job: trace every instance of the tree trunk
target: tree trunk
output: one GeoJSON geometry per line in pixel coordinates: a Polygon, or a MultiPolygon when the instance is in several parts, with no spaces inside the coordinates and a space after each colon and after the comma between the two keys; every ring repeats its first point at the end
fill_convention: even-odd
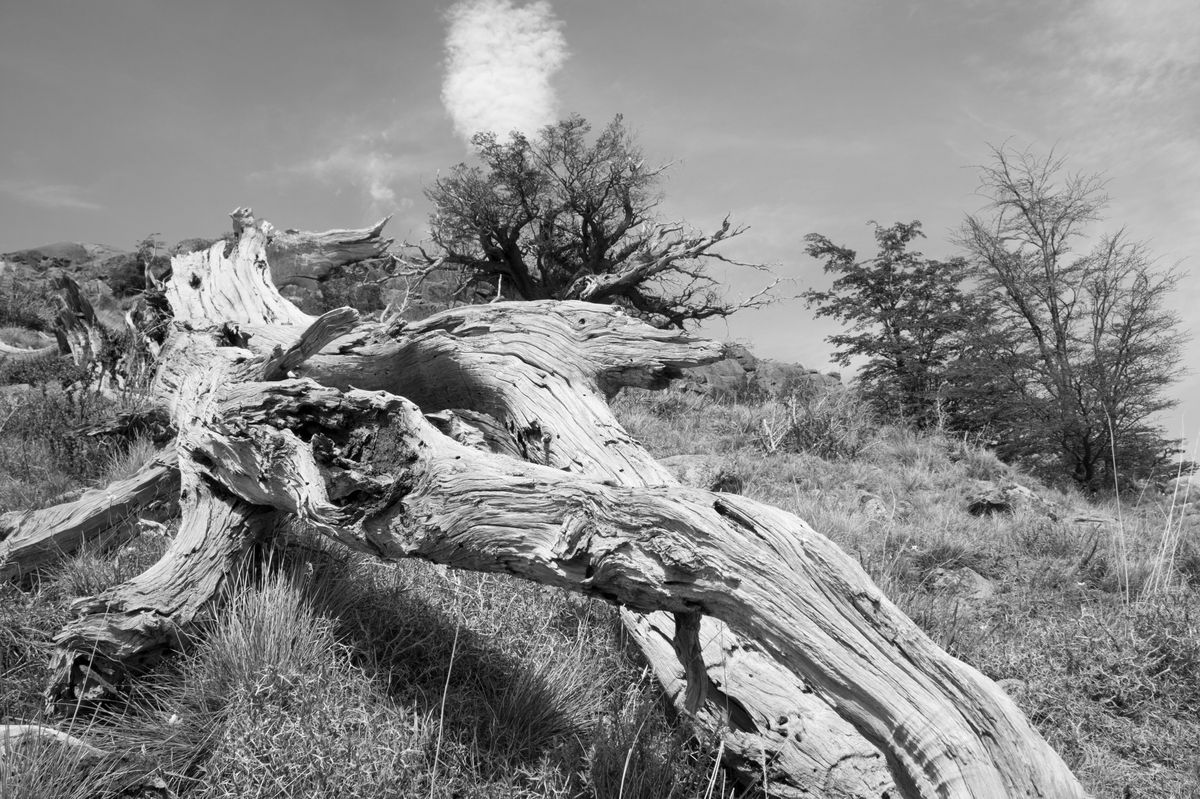
{"type": "MultiPolygon", "coordinates": [[[[297,372],[327,385],[389,391],[415,401],[426,414],[449,409],[476,426],[491,449],[525,460],[634,487],[677,484],[673,477],[621,428],[603,396],[624,386],[661,387],[683,367],[721,358],[721,347],[713,342],[691,339],[678,332],[651,328],[600,305],[550,302],[463,307],[405,327],[390,338],[340,346],[338,352],[317,355],[297,372]]],[[[776,796],[881,797],[894,786],[882,754],[795,676],[716,619],[704,618],[701,633],[705,701],[699,706],[687,703],[687,681],[675,648],[675,622],[671,613],[639,614],[623,608],[622,620],[677,708],[709,734],[723,736],[728,761],[746,779],[766,778],[776,796]],[[809,738],[790,735],[781,717],[822,732],[809,738]]]]}
{"type": "Polygon", "coordinates": [[[337,312],[315,321],[286,302],[273,287],[266,262],[271,228],[242,208],[235,214],[238,242],[176,259],[167,292],[178,324],[163,351],[152,393],[174,420],[183,490],[183,528],[163,560],[139,577],[83,605],[83,615],[58,637],[56,696],[69,698],[105,685],[174,638],[236,568],[240,553],[280,514],[291,514],[350,547],[385,559],[419,557],[459,568],[504,572],[615,602],[675,702],[702,728],[719,729],[740,774],[765,774],[772,796],[1083,796],[1075,778],[1008,698],[989,679],[946,654],[884,597],[853,560],[795,516],[748,499],[679,487],[616,422],[603,399],[624,385],[659,387],[680,368],[718,357],[717,345],[641,325],[610,307],[576,302],[504,303],[451,310],[410,326],[354,325],[352,314],[337,312]]]}
{"type": "Polygon", "coordinates": [[[136,534],[138,518],[160,504],[175,505],[179,495],[178,458],[173,448],[162,453],[131,477],[85,493],[78,500],[35,511],[11,512],[0,515],[0,579],[17,579],[76,551],[86,544],[106,546],[120,543],[136,534]]]}
{"type": "Polygon", "coordinates": [[[17,347],[0,340],[0,362],[6,359],[15,360],[31,360],[49,356],[59,352],[59,344],[51,344],[34,348],[17,347]]]}

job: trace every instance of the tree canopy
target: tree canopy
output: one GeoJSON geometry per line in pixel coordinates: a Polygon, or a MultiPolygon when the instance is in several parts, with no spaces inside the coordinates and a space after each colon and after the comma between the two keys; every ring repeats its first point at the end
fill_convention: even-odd
{"type": "Polygon", "coordinates": [[[1156,424],[1155,416],[1175,404],[1165,391],[1181,374],[1181,320],[1165,304],[1179,279],[1178,271],[1161,266],[1142,244],[1131,239],[1124,229],[1088,240],[1109,201],[1100,175],[1068,173],[1062,158],[996,147],[991,163],[981,168],[981,192],[991,200],[984,212],[968,216],[956,239],[967,255],[943,261],[927,259],[909,247],[921,234],[919,221],[874,228],[879,255],[861,262],[854,251],[816,233],[807,236],[807,254],[825,261],[825,271],[837,277],[827,291],[810,290],[803,295],[819,315],[839,319],[847,329],[828,338],[841,365],[865,357],[857,382],[879,413],[923,427],[933,424],[976,435],[1007,461],[1015,461],[1047,477],[1066,477],[1093,491],[1151,477],[1178,448],[1156,424]]]}
{"type": "Polygon", "coordinates": [[[991,312],[991,337],[965,361],[963,374],[988,377],[961,381],[960,397],[970,425],[992,427],[1001,456],[1031,460],[1065,471],[1089,489],[1113,485],[1118,476],[1145,477],[1175,449],[1175,442],[1163,436],[1153,417],[1176,403],[1164,392],[1181,374],[1181,347],[1185,339],[1178,316],[1166,308],[1166,299],[1179,281],[1178,271],[1161,266],[1142,243],[1132,240],[1123,228],[1088,241],[1092,227],[1102,219],[1108,200],[1102,175],[1070,173],[1061,157],[996,147],[991,163],[981,168],[981,190],[991,201],[983,213],[967,216],[959,235],[978,283],[978,296],[991,312]]]}
{"type": "Polygon", "coordinates": [[[696,232],[684,223],[659,220],[657,212],[661,199],[659,187],[667,166],[650,167],[619,115],[590,141],[591,125],[582,117],[574,116],[546,127],[533,139],[515,131],[507,140],[491,132],[478,133],[472,140],[478,164],[459,163],[425,190],[434,207],[430,221],[432,248],[420,250],[423,267],[460,269],[466,287],[483,297],[501,296],[526,300],[577,299],[622,306],[659,326],[681,327],[687,322],[728,314],[767,302],[767,290],[739,302],[726,301],[718,281],[706,268],[713,260],[739,264],[717,250],[721,244],[742,234],[747,228],[733,225],[728,217],[711,233],[696,232]]]}
{"type": "Polygon", "coordinates": [[[873,223],[878,255],[860,262],[854,250],[835,244],[819,232],[806,236],[808,255],[825,261],[824,272],[837,276],[828,291],[809,290],[803,295],[810,306],[817,306],[816,315],[837,318],[848,328],[826,339],[837,347],[834,359],[845,367],[856,357],[868,359],[856,378],[866,398],[881,415],[904,419],[921,428],[939,422],[943,408],[947,365],[957,357],[966,331],[979,319],[971,296],[960,288],[968,273],[964,259],[933,260],[909,249],[912,242],[923,235],[919,220],[886,227],[873,223]]]}

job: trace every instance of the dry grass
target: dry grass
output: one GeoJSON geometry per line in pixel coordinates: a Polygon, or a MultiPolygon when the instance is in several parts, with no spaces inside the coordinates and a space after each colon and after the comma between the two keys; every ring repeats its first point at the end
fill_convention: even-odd
{"type": "MultiPolygon", "coordinates": [[[[112,796],[120,786],[160,778],[182,797],[270,796],[691,798],[734,796],[715,763],[717,745],[687,740],[663,713],[662,701],[629,648],[611,608],[569,594],[497,576],[456,573],[423,563],[377,564],[292,530],[290,541],[204,625],[189,653],[144,678],[129,705],[67,727],[116,754],[84,768],[50,749],[29,754],[17,773],[0,778],[0,796],[112,796]]],[[[1004,685],[1097,796],[1200,797],[1200,608],[1195,589],[1200,577],[1197,516],[1171,497],[1145,497],[1122,508],[1122,525],[1076,522],[1075,516],[1116,519],[1116,508],[1039,486],[964,440],[857,422],[851,397],[817,417],[788,403],[718,404],[686,394],[629,392],[616,401],[622,421],[658,455],[705,456],[742,480],[745,494],[796,512],[858,559],[879,585],[941,645],[1004,685]],[[1053,516],[1036,508],[983,518],[966,514],[965,495],[979,480],[1017,479],[1055,504],[1053,516]],[[974,597],[940,587],[937,575],[967,568],[991,582],[992,596],[974,597]],[[792,406],[809,426],[772,446],[762,431],[790,426],[792,406]]],[[[135,573],[157,556],[162,540],[138,541],[118,553],[85,552],[25,591],[0,586],[0,709],[7,720],[36,720],[50,637],[67,617],[69,598],[102,589],[135,573]]],[[[151,452],[138,443],[127,454],[97,460],[81,473],[98,480],[125,472],[151,452]]],[[[50,493],[30,478],[31,497],[50,493]]],[[[7,460],[0,475],[10,476],[16,460],[7,460]]]]}
{"type": "MultiPolygon", "coordinates": [[[[918,434],[901,428],[878,427],[854,459],[752,441],[756,413],[772,419],[778,407],[729,404],[691,408],[688,397],[668,394],[657,397],[628,395],[617,401],[623,423],[659,457],[683,452],[716,459],[739,474],[748,495],[795,512],[858,559],[881,588],[944,648],[1012,689],[1015,699],[1096,796],[1200,798],[1200,600],[1195,589],[1200,582],[1200,515],[1171,498],[1146,495],[1118,512],[1113,501],[1092,501],[1036,483],[970,443],[935,433],[918,434]],[[1053,516],[1035,508],[987,517],[969,516],[964,499],[976,481],[1015,479],[1054,504],[1053,516]],[[934,587],[935,574],[966,567],[985,577],[995,592],[979,599],[934,587]],[[1110,520],[1101,524],[1075,521],[1076,517],[1110,520]]],[[[843,422],[834,418],[829,431],[836,441],[843,422]]]]}
{"type": "Polygon", "coordinates": [[[29,349],[38,349],[55,343],[54,337],[42,331],[16,326],[0,326],[0,341],[11,346],[29,349]]]}

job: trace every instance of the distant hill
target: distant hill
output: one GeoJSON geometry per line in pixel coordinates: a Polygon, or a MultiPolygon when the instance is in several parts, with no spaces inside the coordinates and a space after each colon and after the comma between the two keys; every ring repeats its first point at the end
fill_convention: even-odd
{"type": "Polygon", "coordinates": [[[122,325],[121,298],[132,283],[140,282],[140,270],[134,253],[104,244],[62,241],[44,245],[0,254],[0,327],[45,329],[49,326],[56,309],[52,298],[56,290],[55,283],[58,278],[68,275],[75,281],[106,323],[118,326],[122,325]]]}
{"type": "Polygon", "coordinates": [[[62,241],[36,247],[0,254],[0,258],[6,265],[13,264],[31,267],[80,269],[99,264],[115,256],[126,255],[130,252],[109,245],[62,241]]]}

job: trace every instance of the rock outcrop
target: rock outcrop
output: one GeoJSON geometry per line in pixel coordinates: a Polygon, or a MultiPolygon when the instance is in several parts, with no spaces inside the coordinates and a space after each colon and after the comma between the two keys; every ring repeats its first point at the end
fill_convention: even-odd
{"type": "Polygon", "coordinates": [[[780,397],[797,391],[822,390],[842,385],[838,377],[794,364],[755,357],[744,345],[730,343],[725,345],[725,357],[717,362],[688,370],[674,383],[679,388],[720,398],[747,398],[780,397]]]}

